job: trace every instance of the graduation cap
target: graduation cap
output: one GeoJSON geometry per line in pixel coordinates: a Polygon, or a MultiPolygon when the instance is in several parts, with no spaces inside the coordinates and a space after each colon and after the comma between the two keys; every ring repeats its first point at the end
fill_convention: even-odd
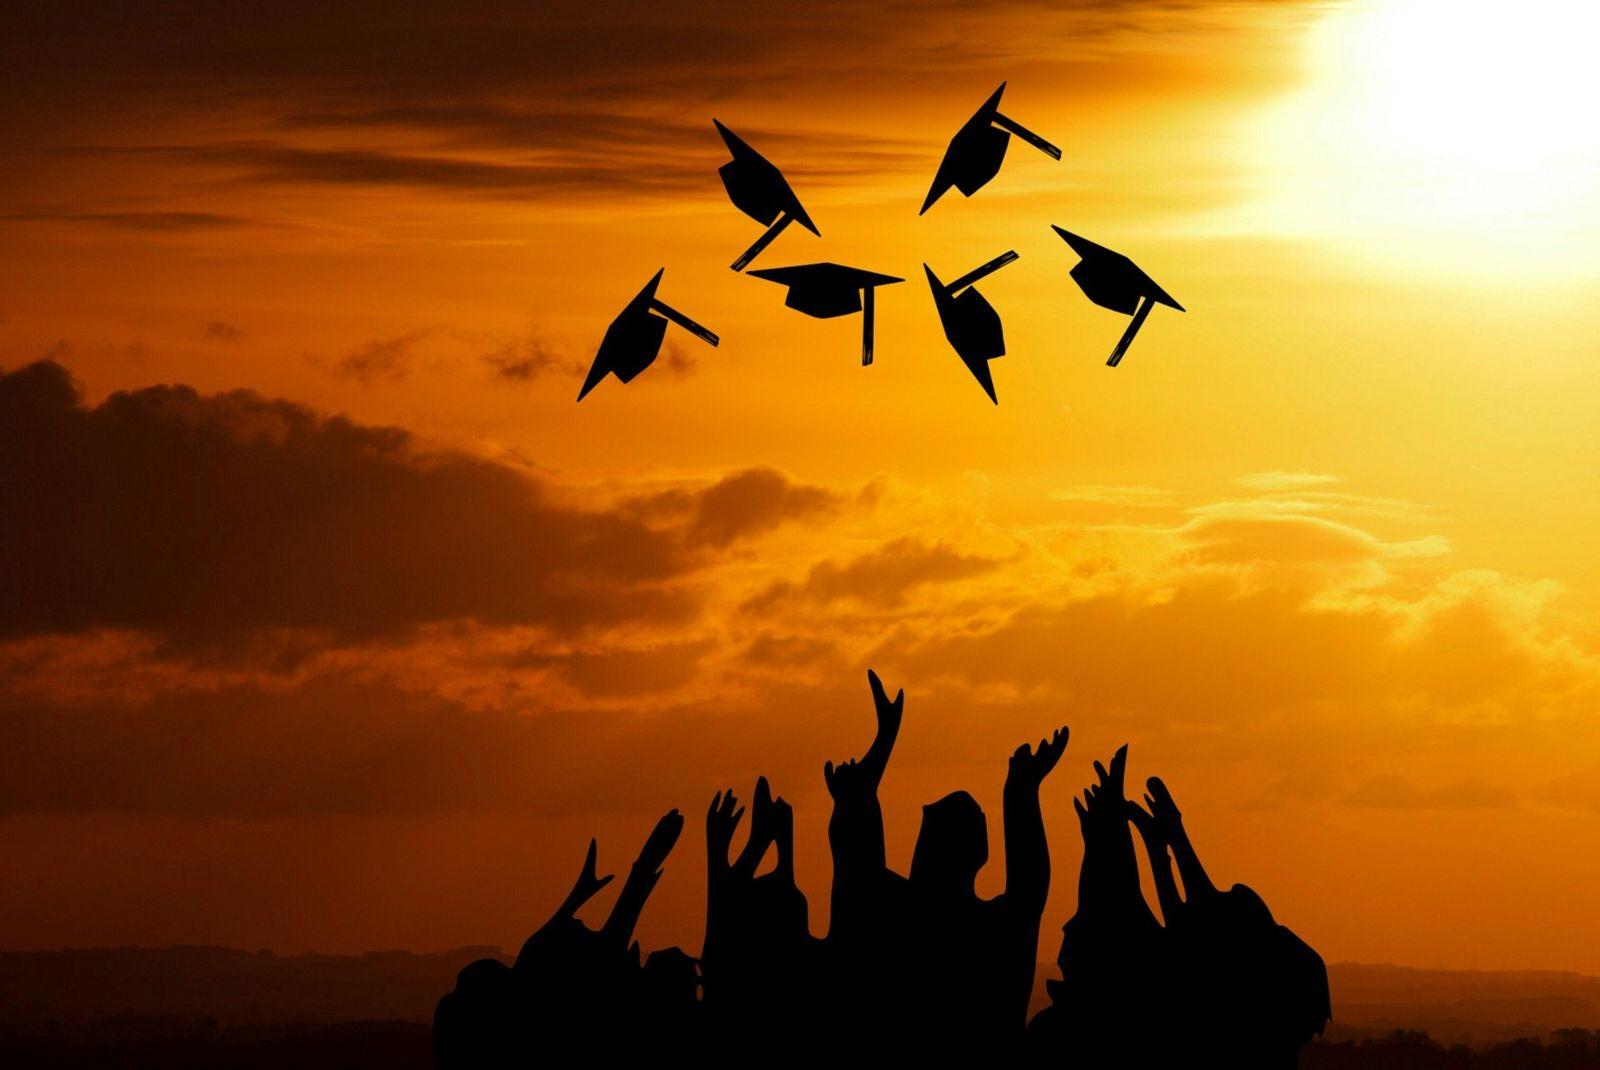
{"type": "Polygon", "coordinates": [[[626,384],[656,360],[661,346],[668,321],[676,323],[715,348],[720,343],[717,335],[656,298],[656,290],[664,274],[664,268],[659,270],[609,325],[578,396],[580,402],[609,372],[626,384]]]}
{"type": "Polygon", "coordinates": [[[871,365],[873,358],[874,290],[879,286],[903,282],[902,278],[854,268],[830,262],[817,263],[751,271],[749,276],[776,282],[789,288],[786,305],[807,315],[819,318],[830,318],[862,312],[863,316],[862,365],[871,365]]]}
{"type": "Polygon", "coordinates": [[[988,362],[1005,354],[1002,322],[994,308],[973,286],[979,280],[1019,258],[1015,251],[1008,251],[947,284],[943,283],[928,265],[924,266],[938,314],[947,339],[993,402],[998,402],[988,362]]]}
{"type": "Polygon", "coordinates": [[[1004,81],[978,111],[963,125],[950,142],[919,214],[924,214],[952,185],[969,197],[991,180],[998,172],[1013,133],[1057,161],[1063,156],[1060,149],[997,111],[1005,86],[1004,81]]]}
{"type": "Polygon", "coordinates": [[[1107,361],[1108,366],[1117,367],[1154,304],[1159,303],[1185,312],[1183,307],[1168,294],[1126,256],[1080,237],[1057,226],[1052,227],[1082,259],[1071,271],[1071,276],[1090,300],[1103,307],[1132,316],[1132,320],[1107,361]]]}
{"type": "Polygon", "coordinates": [[[779,169],[720,122],[712,120],[734,158],[718,170],[731,201],[740,211],[768,227],[758,240],[732,263],[732,270],[741,271],[792,222],[797,222],[816,235],[820,234],[779,169]]]}

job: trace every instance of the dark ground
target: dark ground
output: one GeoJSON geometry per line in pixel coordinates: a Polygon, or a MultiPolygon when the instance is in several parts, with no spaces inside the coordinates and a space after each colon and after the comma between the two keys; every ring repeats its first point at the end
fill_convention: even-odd
{"type": "MultiPolygon", "coordinates": [[[[421,1068],[431,1066],[429,1022],[434,1004],[463,965],[477,958],[503,955],[494,947],[465,948],[439,953],[379,952],[356,956],[287,956],[210,947],[0,952],[0,1067],[243,1068],[421,1068]]],[[[1564,1070],[1571,1067],[1599,1068],[1600,979],[1575,974],[1412,970],[1385,966],[1330,966],[1336,1016],[1327,1039],[1307,1049],[1300,1063],[1305,1070],[1406,1067],[1415,1070],[1564,1070]]]]}

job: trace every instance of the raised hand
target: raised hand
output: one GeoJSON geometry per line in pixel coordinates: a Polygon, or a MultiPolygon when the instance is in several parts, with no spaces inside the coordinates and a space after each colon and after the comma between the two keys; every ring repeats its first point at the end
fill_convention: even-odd
{"type": "MultiPolygon", "coordinates": [[[[1158,847],[1164,850],[1166,842],[1156,818],[1146,808],[1131,800],[1127,800],[1125,806],[1128,819],[1140,834],[1142,839],[1154,850],[1158,847]]],[[[1146,806],[1150,806],[1150,795],[1145,795],[1146,806]]]]}
{"type": "Polygon", "coordinates": [[[735,831],[744,813],[744,809],[740,807],[731,787],[725,792],[716,792],[706,816],[706,834],[708,863],[715,873],[727,868],[729,851],[735,831]]]}
{"type": "Polygon", "coordinates": [[[1216,893],[1216,889],[1199,858],[1184,827],[1181,814],[1164,782],[1160,778],[1152,777],[1147,781],[1148,794],[1144,797],[1163,839],[1170,847],[1184,885],[1185,892],[1190,902],[1216,893]]]}
{"type": "Polygon", "coordinates": [[[1108,825],[1128,820],[1125,795],[1125,771],[1128,746],[1124,745],[1113,756],[1109,769],[1097,760],[1093,765],[1100,783],[1085,790],[1082,802],[1074,799],[1074,807],[1082,823],[1087,824],[1092,821],[1108,825]]]}
{"type": "Polygon", "coordinates": [[[597,841],[591,838],[583,867],[572,889],[566,899],[557,910],[555,917],[571,917],[599,891],[612,881],[614,875],[608,874],[603,877],[597,877],[597,841]]]}
{"type": "Polygon", "coordinates": [[[773,833],[774,804],[767,778],[758,777],[752,809],[752,825],[745,846],[733,867],[735,873],[747,879],[752,878],[772,841],[773,833]]]}
{"type": "Polygon", "coordinates": [[[877,722],[877,731],[873,742],[865,756],[860,760],[860,766],[870,788],[875,792],[884,774],[901,726],[904,706],[904,689],[898,691],[894,700],[889,700],[880,679],[874,671],[869,670],[868,678],[873,697],[877,722]]]}
{"type": "Polygon", "coordinates": [[[868,670],[868,678],[875,705],[879,737],[893,738],[898,734],[903,716],[904,698],[904,689],[899,690],[893,701],[889,700],[880,679],[874,670],[868,670]]]}
{"type": "Polygon", "coordinates": [[[682,814],[676,809],[672,809],[659,820],[641,849],[634,863],[634,868],[653,872],[659,871],[681,835],[685,823],[682,814]]]}
{"type": "Polygon", "coordinates": [[[832,761],[826,762],[824,768],[824,778],[830,794],[836,803],[847,803],[858,799],[868,786],[869,782],[860,764],[854,758],[835,765],[832,761]]]}
{"type": "Polygon", "coordinates": [[[1098,760],[1093,764],[1100,782],[1098,791],[1104,794],[1108,803],[1120,803],[1125,800],[1125,773],[1128,747],[1126,743],[1113,754],[1109,771],[1098,760]]]}
{"type": "Polygon", "coordinates": [[[1008,783],[1037,787],[1056,767],[1066,748],[1070,730],[1064,725],[1048,739],[1041,739],[1036,749],[1032,749],[1028,744],[1023,744],[1014,751],[1009,762],[1008,783]]]}
{"type": "Polygon", "coordinates": [[[773,802],[773,842],[778,848],[778,867],[774,868],[773,873],[794,884],[795,861],[795,811],[785,798],[780,795],[773,802]]]}
{"type": "Polygon", "coordinates": [[[1148,792],[1144,797],[1145,804],[1149,811],[1152,819],[1165,839],[1172,840],[1181,830],[1182,816],[1164,782],[1159,777],[1150,777],[1147,781],[1148,792]]]}
{"type": "Polygon", "coordinates": [[[660,878],[662,866],[678,840],[684,826],[684,820],[680,812],[674,808],[659,820],[637,856],[610,915],[602,930],[607,939],[624,948],[630,943],[644,905],[660,878]]]}
{"type": "MultiPolygon", "coordinates": [[[[1145,846],[1150,864],[1153,881],[1165,924],[1169,927],[1183,923],[1185,905],[1179,893],[1173,873],[1173,860],[1169,852],[1169,844],[1156,817],[1147,809],[1130,800],[1125,803],[1127,817],[1137,830],[1145,846]]],[[[1151,805],[1151,796],[1145,795],[1146,806],[1151,805]]]]}

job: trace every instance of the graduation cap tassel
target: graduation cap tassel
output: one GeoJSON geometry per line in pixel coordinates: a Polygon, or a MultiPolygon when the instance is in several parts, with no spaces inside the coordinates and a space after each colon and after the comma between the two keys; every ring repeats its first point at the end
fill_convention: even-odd
{"type": "Polygon", "coordinates": [[[1012,249],[1004,253],[954,280],[946,287],[947,293],[954,294],[977,282],[1019,258],[1019,254],[1012,249]]]}
{"type": "Polygon", "coordinates": [[[863,289],[862,296],[863,333],[862,362],[863,367],[870,366],[873,362],[873,344],[875,309],[875,296],[873,287],[863,289]]]}
{"type": "Polygon", "coordinates": [[[732,263],[731,269],[736,272],[740,272],[773,241],[774,241],[794,219],[787,213],[783,213],[773,223],[753,244],[732,263]]]}
{"type": "Polygon", "coordinates": [[[1020,138],[1058,162],[1062,157],[1062,150],[1013,120],[995,111],[992,118],[994,124],[1020,138]]]}
{"type": "Polygon", "coordinates": [[[1150,312],[1154,304],[1153,300],[1147,296],[1142,299],[1129,324],[1107,362],[1108,367],[1117,367],[1150,312]]]}
{"type": "Polygon", "coordinates": [[[713,347],[718,347],[720,339],[718,335],[662,302],[653,298],[650,302],[650,308],[661,315],[685,329],[713,347]]]}

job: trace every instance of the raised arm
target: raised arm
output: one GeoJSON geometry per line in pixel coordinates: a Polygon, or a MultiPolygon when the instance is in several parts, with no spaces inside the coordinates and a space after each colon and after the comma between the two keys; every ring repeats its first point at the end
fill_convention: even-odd
{"type": "Polygon", "coordinates": [[[1069,731],[1064,725],[1049,739],[1042,739],[1034,750],[1027,744],[1020,745],[1011,757],[1003,795],[1004,829],[1007,877],[1006,902],[1023,916],[1037,919],[1043,909],[1050,883],[1050,861],[1039,796],[1041,784],[1056,766],[1067,746],[1069,731]]]}
{"type": "Polygon", "coordinates": [[[609,918],[601,930],[608,941],[625,948],[632,942],[633,934],[644,905],[660,878],[662,865],[675,845],[684,826],[683,816],[674,808],[659,820],[637,857],[609,918]]]}
{"type": "Polygon", "coordinates": [[[771,833],[772,841],[776,849],[776,860],[774,872],[783,882],[791,885],[795,883],[793,850],[794,817],[792,807],[783,797],[779,796],[772,803],[771,833]]]}
{"type": "Polygon", "coordinates": [[[893,701],[889,700],[877,674],[869,670],[868,677],[874,701],[877,724],[875,737],[865,756],[836,765],[830,761],[824,767],[825,782],[835,803],[829,826],[829,836],[834,858],[835,883],[882,870],[886,864],[882,810],[878,798],[878,791],[901,726],[904,698],[903,689],[893,701]]]}
{"type": "Polygon", "coordinates": [[[861,760],[860,764],[871,785],[872,790],[876,792],[884,774],[901,726],[904,702],[904,689],[899,690],[893,701],[889,700],[880,679],[874,671],[868,670],[868,678],[874,701],[877,726],[875,737],[867,753],[861,760]]]}
{"type": "Polygon", "coordinates": [[[1120,911],[1134,903],[1144,904],[1126,808],[1125,779],[1127,747],[1123,746],[1113,756],[1109,769],[1096,760],[1094,766],[1099,782],[1086,791],[1084,803],[1074,802],[1083,829],[1084,855],[1079,884],[1080,911],[1088,904],[1120,911]]]}
{"type": "Polygon", "coordinates": [[[596,894],[613,880],[613,875],[609,874],[603,877],[597,877],[597,841],[591,838],[583,867],[578,878],[568,896],[558,908],[547,924],[571,917],[596,894]]]}
{"type": "Polygon", "coordinates": [[[868,672],[877,718],[877,731],[871,747],[862,759],[824,765],[825,780],[834,804],[828,830],[833,863],[832,910],[835,932],[846,932],[868,915],[871,886],[887,872],[883,813],[877,792],[899,731],[903,706],[903,690],[890,702],[875,672],[868,672]]]}
{"type": "Polygon", "coordinates": [[[752,880],[774,838],[774,803],[768,780],[763,776],[758,778],[752,808],[751,830],[744,847],[732,867],[735,876],[744,880],[752,880]]]}
{"type": "Polygon", "coordinates": [[[1161,778],[1151,777],[1147,782],[1149,793],[1147,797],[1151,812],[1166,841],[1170,844],[1188,901],[1192,902],[1196,897],[1217,894],[1217,889],[1203,867],[1183,825],[1181,814],[1161,778]]]}
{"type": "MultiPolygon", "coordinates": [[[[1145,845],[1164,923],[1170,928],[1181,919],[1184,904],[1179,894],[1174,875],[1172,859],[1156,820],[1148,810],[1129,800],[1127,804],[1129,819],[1138,831],[1145,845]]],[[[1152,799],[1146,795],[1146,804],[1151,805],[1152,799]]]]}

